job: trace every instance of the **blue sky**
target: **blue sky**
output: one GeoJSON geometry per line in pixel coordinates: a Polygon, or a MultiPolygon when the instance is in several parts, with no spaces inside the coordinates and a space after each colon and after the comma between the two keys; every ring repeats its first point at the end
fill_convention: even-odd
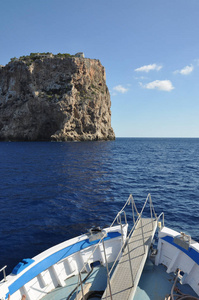
{"type": "Polygon", "coordinates": [[[199,4],[199,0],[99,0],[4,0],[0,0],[0,64],[4,65],[9,62],[10,58],[28,54],[32,52],[73,53],[83,51],[86,57],[99,59],[106,69],[107,83],[111,95],[112,107],[112,124],[117,137],[199,137],[199,4]]]}

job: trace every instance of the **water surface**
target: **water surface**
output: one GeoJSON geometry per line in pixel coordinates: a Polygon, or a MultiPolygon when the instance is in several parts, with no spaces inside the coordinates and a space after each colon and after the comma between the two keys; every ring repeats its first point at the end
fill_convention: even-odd
{"type": "Polygon", "coordinates": [[[133,194],[139,210],[144,202],[148,193],[150,193],[157,213],[164,211],[166,225],[180,231],[184,231],[190,235],[199,242],[199,139],[130,139],[119,138],[114,141],[106,142],[59,143],[43,142],[0,142],[1,169],[0,180],[1,237],[0,260],[0,267],[6,264],[8,265],[7,274],[22,258],[30,258],[51,246],[85,232],[94,225],[109,225],[130,194],[133,194]]]}

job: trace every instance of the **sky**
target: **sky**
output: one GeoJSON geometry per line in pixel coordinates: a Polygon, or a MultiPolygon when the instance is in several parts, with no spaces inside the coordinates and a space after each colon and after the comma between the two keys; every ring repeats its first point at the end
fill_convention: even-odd
{"type": "Polygon", "coordinates": [[[111,96],[112,126],[117,137],[199,137],[199,0],[88,0],[0,0],[0,65],[6,65],[12,57],[19,57],[23,55],[28,55],[33,52],[71,53],[84,52],[86,58],[99,59],[106,70],[107,83],[111,96]]]}

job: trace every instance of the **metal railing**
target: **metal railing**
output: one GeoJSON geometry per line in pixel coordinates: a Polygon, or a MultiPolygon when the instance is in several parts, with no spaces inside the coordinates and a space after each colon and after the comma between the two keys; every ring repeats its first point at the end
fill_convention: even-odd
{"type": "Polygon", "coordinates": [[[3,272],[4,279],[5,283],[7,281],[6,277],[6,273],[5,270],[7,266],[6,264],[4,267],[0,269],[0,272],[3,272]]]}
{"type": "Polygon", "coordinates": [[[161,218],[162,218],[163,228],[164,226],[164,212],[162,212],[158,217],[157,219],[158,223],[161,218]]]}
{"type": "MultiPolygon", "coordinates": [[[[133,220],[134,224],[131,230],[126,239],[126,241],[128,256],[129,262],[130,272],[132,280],[132,286],[134,286],[134,281],[132,268],[130,255],[129,244],[129,239],[131,238],[132,234],[134,231],[139,222],[141,222],[142,237],[143,243],[144,252],[145,254],[144,236],[142,222],[142,215],[148,201],[149,201],[150,207],[151,220],[153,229],[154,223],[153,221],[155,217],[156,222],[157,220],[157,215],[156,215],[150,194],[149,193],[140,213],[139,214],[136,206],[132,195],[130,195],[128,201],[130,201],[131,199],[132,205],[132,212],[133,220]],[[136,212],[137,214],[137,219],[135,222],[135,213],[136,212]],[[135,208],[135,212],[134,210],[135,208]],[[153,217],[154,214],[154,218],[153,217]]],[[[111,274],[115,267],[123,249],[121,248],[119,253],[109,272],[108,277],[109,279],[111,276],[111,274]]],[[[112,299],[111,293],[111,289],[109,289],[109,291],[111,299],[112,299]]],[[[106,297],[107,299],[107,294],[106,297]]]]}
{"type": "MultiPolygon", "coordinates": [[[[113,226],[117,221],[117,224],[121,225],[121,235],[122,239],[121,246],[120,250],[110,270],[109,271],[108,264],[108,263],[106,255],[106,251],[104,243],[104,238],[107,237],[105,233],[95,247],[93,251],[89,257],[87,261],[79,272],[77,289],[78,292],[78,287],[81,286],[82,298],[83,300],[85,299],[84,294],[83,287],[83,283],[81,277],[81,273],[88,269],[87,268],[87,267],[91,258],[100,245],[104,246],[103,247],[104,256],[107,272],[107,286],[109,290],[109,295],[111,300],[112,300],[111,285],[110,279],[113,271],[125,247],[126,248],[127,247],[129,263],[131,276],[132,278],[132,286],[134,286],[134,281],[130,255],[129,244],[129,240],[131,237],[133,232],[138,224],[138,222],[141,222],[142,234],[143,245],[145,254],[144,236],[142,224],[142,215],[148,201],[149,201],[152,227],[153,229],[154,223],[154,219],[157,221],[162,215],[162,214],[157,218],[150,194],[148,194],[148,195],[140,213],[139,213],[135,204],[135,202],[131,193],[128,199],[123,207],[118,213],[109,228],[113,227],[113,226]],[[132,228],[129,233],[125,241],[123,239],[123,231],[122,214],[124,217],[124,221],[126,225],[127,223],[127,216],[125,210],[126,206],[131,204],[132,208],[132,212],[133,224],[132,228]]],[[[164,213],[163,215],[163,221],[164,219],[164,213]]],[[[76,300],[77,298],[77,292],[76,294],[76,300]]]]}

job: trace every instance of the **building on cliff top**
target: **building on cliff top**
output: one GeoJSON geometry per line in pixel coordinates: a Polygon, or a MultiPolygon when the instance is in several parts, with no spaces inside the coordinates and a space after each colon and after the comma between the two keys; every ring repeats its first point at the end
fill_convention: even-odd
{"type": "Polygon", "coordinates": [[[85,56],[83,52],[79,52],[75,54],[75,57],[85,58],[85,56]]]}

